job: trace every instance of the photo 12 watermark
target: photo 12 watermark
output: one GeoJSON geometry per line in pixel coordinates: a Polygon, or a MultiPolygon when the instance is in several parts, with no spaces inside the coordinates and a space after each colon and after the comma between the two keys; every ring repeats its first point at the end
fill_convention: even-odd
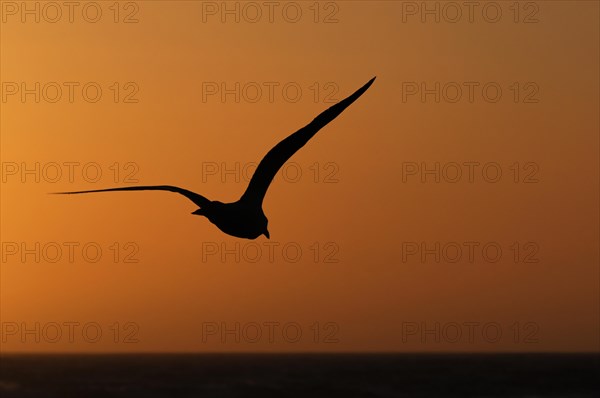
{"type": "Polygon", "coordinates": [[[446,161],[442,162],[436,161],[403,161],[401,165],[401,183],[433,183],[437,184],[444,183],[456,184],[461,183],[473,184],[477,183],[492,184],[503,182],[509,182],[517,184],[538,184],[541,180],[540,166],[537,162],[529,161],[517,161],[509,163],[497,161],[446,161]]]}
{"type": "Polygon", "coordinates": [[[516,24],[534,24],[540,22],[541,14],[538,2],[530,1],[512,1],[400,1],[402,23],[446,23],[451,24],[464,23],[473,24],[477,23],[494,24],[506,21],[516,24]]]}
{"type": "Polygon", "coordinates": [[[401,103],[465,103],[472,104],[477,103],[494,104],[504,102],[519,104],[536,104],[540,102],[540,87],[538,83],[531,81],[522,82],[518,81],[503,83],[492,81],[402,81],[401,86],[401,103]]]}
{"type": "Polygon", "coordinates": [[[255,264],[261,262],[272,264],[295,264],[302,261],[318,264],[335,264],[341,262],[341,247],[337,242],[333,241],[303,243],[292,241],[282,242],[271,240],[263,242],[246,241],[242,242],[221,241],[201,242],[201,263],[208,263],[238,264],[243,263],[255,264]]]}
{"type": "Polygon", "coordinates": [[[3,104],[31,104],[35,103],[64,104],[84,103],[93,104],[97,103],[136,104],[140,102],[139,96],[140,85],[134,81],[121,82],[117,81],[106,82],[88,81],[4,81],[1,84],[1,100],[3,104]]]}
{"type": "Polygon", "coordinates": [[[493,321],[485,322],[472,321],[450,322],[428,321],[429,322],[402,321],[401,326],[401,343],[418,343],[422,344],[445,343],[454,344],[459,343],[476,344],[483,343],[494,344],[498,343],[531,344],[538,344],[540,328],[537,322],[521,322],[517,321],[509,323],[493,321]]]}
{"type": "Polygon", "coordinates": [[[482,241],[471,240],[467,241],[404,241],[400,243],[401,259],[402,263],[419,263],[423,264],[434,263],[443,263],[494,264],[504,260],[515,263],[535,264],[540,263],[540,244],[534,241],[526,241],[522,242],[516,241],[501,243],[497,241],[482,241]]]}
{"type": "Polygon", "coordinates": [[[206,81],[201,83],[201,89],[202,103],[257,103],[261,102],[268,103],[282,102],[289,103],[297,103],[302,100],[317,103],[332,104],[338,102],[339,85],[335,82],[320,82],[304,83],[293,81],[206,81]]]}
{"type": "MultiPolygon", "coordinates": [[[[299,183],[304,181],[308,181],[313,183],[336,184],[340,182],[340,167],[337,162],[329,161],[321,161],[304,164],[292,161],[288,161],[278,170],[277,175],[283,181],[287,183],[299,183]]],[[[257,162],[227,162],[205,161],[201,163],[202,183],[217,181],[223,183],[249,183],[254,174],[259,163],[257,162]]]]}
{"type": "Polygon", "coordinates": [[[136,344],[140,342],[139,332],[140,328],[138,323],[129,321],[120,322],[76,321],[70,320],[68,321],[52,321],[48,322],[32,321],[23,322],[9,321],[4,321],[0,323],[1,336],[0,340],[3,344],[12,343],[28,344],[57,343],[80,344],[94,344],[104,342],[108,342],[116,344],[136,344]]]}
{"type": "Polygon", "coordinates": [[[138,176],[140,169],[138,163],[130,161],[112,161],[106,162],[88,161],[84,162],[78,161],[57,161],[2,161],[1,166],[1,179],[3,184],[56,183],[100,183],[98,182],[132,184],[140,182],[138,176]]]}
{"type": "Polygon", "coordinates": [[[254,322],[202,322],[201,342],[204,344],[208,343],[231,344],[271,344],[292,343],[336,344],[340,342],[339,336],[340,328],[339,323],[328,321],[324,322],[314,321],[309,323],[290,321],[258,321],[254,322]]]}
{"type": "Polygon", "coordinates": [[[260,23],[275,24],[295,24],[307,21],[317,24],[336,24],[340,22],[340,10],[341,2],[327,1],[201,1],[201,23],[219,23],[223,24],[232,23],[256,24],[260,23]]]}
{"type": "Polygon", "coordinates": [[[109,21],[114,23],[135,24],[140,22],[140,2],[132,1],[0,1],[1,22],[5,24],[18,24],[37,23],[54,24],[61,23],[74,24],[79,23],[94,24],[104,21],[109,21]]]}
{"type": "Polygon", "coordinates": [[[79,264],[94,264],[103,261],[115,263],[136,264],[140,262],[140,245],[134,241],[120,242],[116,241],[107,243],[92,241],[1,241],[1,264],[54,264],[58,263],[79,264]]]}

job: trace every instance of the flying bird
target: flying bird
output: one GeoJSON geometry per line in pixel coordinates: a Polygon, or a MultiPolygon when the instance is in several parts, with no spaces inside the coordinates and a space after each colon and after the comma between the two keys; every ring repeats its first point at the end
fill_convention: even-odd
{"type": "Polygon", "coordinates": [[[186,197],[199,207],[192,214],[205,217],[223,232],[236,237],[250,239],[255,239],[262,235],[269,239],[268,220],[263,211],[262,203],[269,186],[276,174],[288,159],[301,148],[320,130],[339,115],[371,86],[375,79],[375,77],[351,95],[323,112],[307,125],[281,141],[266,154],[257,167],[246,190],[238,201],[230,203],[223,203],[219,201],[212,201],[201,195],[185,189],[169,185],[123,187],[71,192],[60,192],[55,194],[78,194],[102,192],[155,190],[160,191],[168,191],[178,193],[186,197]]]}

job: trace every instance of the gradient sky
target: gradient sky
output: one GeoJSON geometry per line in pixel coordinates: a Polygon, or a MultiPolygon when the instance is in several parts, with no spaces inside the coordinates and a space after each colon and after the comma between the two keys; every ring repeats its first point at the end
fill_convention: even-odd
{"type": "Polygon", "coordinates": [[[94,24],[82,17],[83,2],[69,23],[66,7],[57,23],[50,23],[56,12],[40,3],[40,23],[21,11],[19,2],[3,2],[0,45],[2,183],[1,352],[216,351],[597,351],[599,324],[598,134],[599,128],[599,3],[547,1],[521,3],[517,15],[512,2],[494,2],[503,14],[493,23],[495,8],[476,8],[470,23],[466,7],[459,21],[451,23],[455,11],[440,3],[440,23],[420,9],[420,2],[367,1],[277,3],[271,23],[262,1],[262,17],[253,24],[255,10],[231,1],[227,7],[240,7],[240,22],[221,10],[221,2],[123,1],[116,24],[112,2],[99,2],[103,16],[94,24]],[[227,236],[203,218],[190,215],[197,207],[179,195],[159,192],[112,193],[83,196],[49,196],[49,192],[141,184],[174,184],[223,202],[237,199],[247,184],[242,175],[220,173],[258,161],[272,146],[335,102],[347,96],[375,75],[377,79],[371,89],[292,158],[286,176],[278,175],[263,202],[272,240],[245,241],[227,236]],[[102,88],[102,97],[95,104],[84,99],[81,88],[89,82],[102,88]],[[206,88],[236,88],[241,97],[208,93],[206,88]],[[22,83],[34,90],[39,81],[39,104],[32,93],[21,97],[22,83]],[[434,90],[439,82],[440,102],[430,93],[421,98],[422,88],[434,90]],[[421,172],[439,163],[439,179],[421,172]],[[65,82],[76,82],[72,103],[65,82]],[[440,261],[425,251],[439,245],[440,261]],[[55,85],[62,87],[62,97],[53,104],[55,85]],[[96,263],[89,260],[98,246],[103,252],[96,263]],[[103,333],[96,343],[90,342],[97,328],[103,333]],[[69,340],[67,324],[74,324],[74,337],[69,340]],[[502,89],[502,96],[494,103],[495,87],[502,89]],[[298,22],[291,23],[297,9],[303,13],[298,22]],[[131,12],[138,23],[123,23],[131,12]],[[457,163],[463,175],[453,182],[457,163]],[[71,182],[68,162],[76,162],[71,182]],[[463,97],[452,103],[458,86],[463,97]],[[463,257],[452,263],[458,246],[463,257]],[[263,95],[254,101],[257,85],[263,95]],[[63,335],[54,338],[57,323],[63,335]],[[492,261],[499,246],[502,257],[492,261]],[[293,100],[298,86],[303,96],[293,100]],[[56,263],[56,246],[63,249],[56,263]],[[498,168],[503,176],[493,183],[498,168]]]}

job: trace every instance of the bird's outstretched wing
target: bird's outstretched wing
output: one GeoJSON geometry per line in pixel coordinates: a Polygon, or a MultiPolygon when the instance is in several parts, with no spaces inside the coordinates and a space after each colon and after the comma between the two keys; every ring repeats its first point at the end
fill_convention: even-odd
{"type": "Polygon", "coordinates": [[[322,128],[334,119],[365,92],[371,85],[375,79],[375,77],[362,87],[345,99],[327,109],[315,118],[311,123],[292,134],[280,142],[267,153],[258,166],[245,192],[242,196],[240,200],[244,202],[260,205],[270,184],[278,171],[289,158],[302,147],[322,128]]]}
{"type": "Polygon", "coordinates": [[[72,192],[58,192],[54,194],[77,194],[92,193],[101,192],[124,191],[135,191],[154,190],[175,192],[180,194],[186,197],[200,207],[206,206],[211,201],[201,195],[195,193],[188,190],[173,186],[164,185],[162,186],[139,186],[125,187],[113,188],[94,190],[78,191],[72,192]]]}

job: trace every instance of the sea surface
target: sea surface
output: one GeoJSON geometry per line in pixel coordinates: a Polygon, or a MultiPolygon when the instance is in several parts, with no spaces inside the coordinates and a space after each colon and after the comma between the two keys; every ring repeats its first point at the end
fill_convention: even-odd
{"type": "Polygon", "coordinates": [[[600,356],[596,354],[315,354],[141,354],[63,355],[46,354],[42,355],[0,355],[0,398],[23,397],[73,397],[82,398],[107,397],[373,397],[600,397],[600,356]]]}

